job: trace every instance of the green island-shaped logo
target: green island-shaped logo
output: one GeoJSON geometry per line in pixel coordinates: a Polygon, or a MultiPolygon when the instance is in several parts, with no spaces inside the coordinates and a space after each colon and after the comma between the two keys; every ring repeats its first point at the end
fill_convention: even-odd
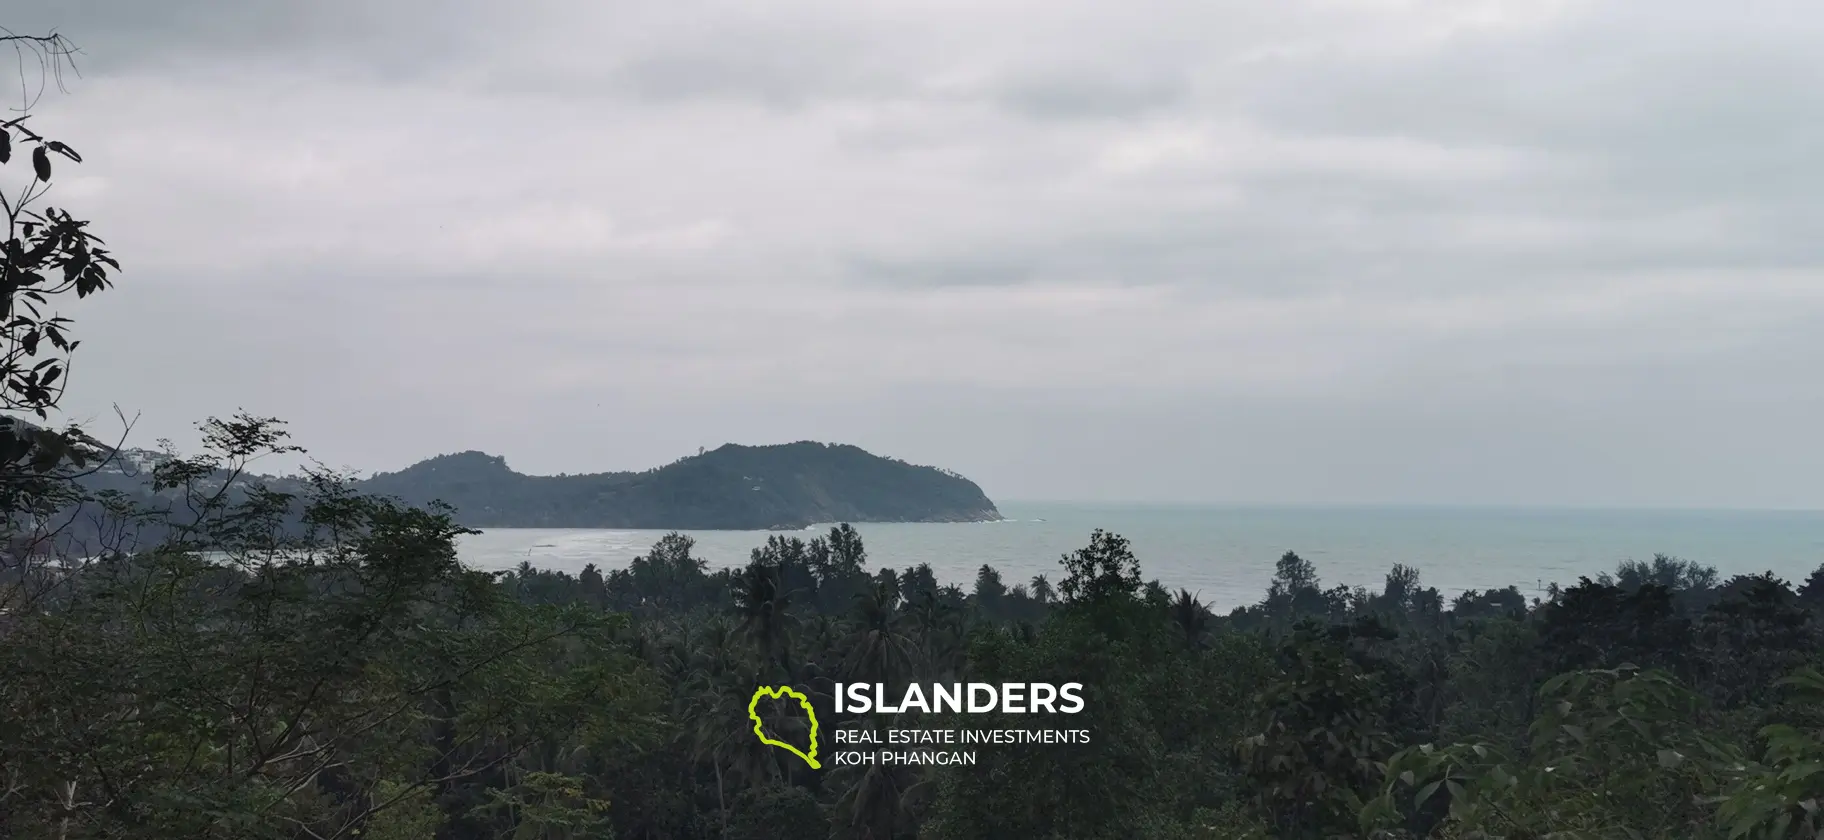
{"type": "Polygon", "coordinates": [[[752,730],[763,744],[785,749],[805,760],[812,769],[820,769],[821,765],[816,758],[818,746],[818,722],[808,696],[787,686],[761,686],[754,692],[748,708],[748,714],[754,725],[752,730]],[[794,745],[767,737],[763,730],[763,722],[756,707],[764,697],[779,699],[788,696],[798,701],[808,717],[809,725],[809,746],[808,753],[800,750],[794,745]]]}

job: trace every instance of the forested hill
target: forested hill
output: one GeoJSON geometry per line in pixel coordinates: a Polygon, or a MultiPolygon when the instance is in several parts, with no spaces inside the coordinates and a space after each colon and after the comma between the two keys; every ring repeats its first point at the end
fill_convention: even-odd
{"type": "Polygon", "coordinates": [[[873,455],[855,446],[802,442],[754,447],[731,444],[645,472],[531,477],[512,470],[501,457],[474,451],[435,457],[397,472],[380,474],[359,484],[363,492],[392,496],[415,505],[439,499],[456,507],[458,521],[470,527],[541,527],[738,530],[800,527],[829,522],[950,522],[1000,519],[995,506],[976,484],[951,472],[873,455]]]}

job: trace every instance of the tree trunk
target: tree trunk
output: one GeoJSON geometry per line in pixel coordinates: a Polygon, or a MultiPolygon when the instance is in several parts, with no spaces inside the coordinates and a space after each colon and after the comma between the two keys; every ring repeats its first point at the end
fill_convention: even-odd
{"type": "Polygon", "coordinates": [[[723,772],[719,759],[712,761],[714,766],[717,784],[718,802],[723,836],[726,836],[728,817],[728,812],[725,795],[723,772]]]}

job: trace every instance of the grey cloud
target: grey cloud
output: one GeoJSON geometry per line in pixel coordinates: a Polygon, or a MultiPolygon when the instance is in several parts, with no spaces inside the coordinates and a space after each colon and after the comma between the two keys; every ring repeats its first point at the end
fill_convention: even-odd
{"type": "Polygon", "coordinates": [[[21,32],[61,32],[80,47],[79,66],[86,73],[99,76],[194,69],[232,74],[260,67],[283,67],[320,73],[397,81],[423,77],[491,42],[491,33],[478,26],[477,14],[489,5],[478,0],[369,2],[338,0],[305,3],[292,0],[248,0],[232,3],[188,0],[138,4],[129,0],[73,0],[55,3],[29,3],[7,15],[7,26],[21,32]]]}
{"type": "Polygon", "coordinates": [[[533,472],[640,468],[725,440],[839,439],[965,472],[999,495],[1159,500],[1819,504],[1810,434],[1824,392],[1806,372],[1823,354],[1816,164],[1820,16],[1806,4],[1772,4],[1760,19],[1707,3],[1213,4],[877,3],[680,4],[347,2],[142,3],[33,3],[0,22],[25,31],[56,25],[86,49],[88,76],[47,100],[37,118],[86,154],[54,192],[119,248],[121,287],[72,309],[84,339],[72,412],[103,417],[111,401],[145,412],[144,436],[183,436],[189,421],[240,407],[290,417],[300,438],[333,462],[385,469],[446,450],[486,448],[533,472]]]}
{"type": "Polygon", "coordinates": [[[1032,265],[997,248],[959,259],[930,258],[888,259],[872,256],[859,256],[847,260],[849,274],[865,282],[876,282],[899,286],[934,286],[1015,285],[1032,281],[1035,272],[1032,265]]]}
{"type": "Polygon", "coordinates": [[[800,108],[813,100],[844,96],[855,97],[892,89],[894,80],[883,79],[870,84],[867,78],[828,76],[816,55],[781,48],[777,51],[736,54],[712,49],[696,54],[682,52],[642,57],[625,62],[604,81],[603,92],[616,92],[659,103],[685,102],[703,99],[761,103],[772,107],[800,108]]]}
{"type": "Polygon", "coordinates": [[[1059,73],[1040,73],[1005,84],[999,94],[1000,100],[1015,111],[1041,118],[1131,118],[1158,111],[1183,101],[1190,92],[1188,81],[1174,75],[1134,76],[1119,68],[1091,68],[1059,73]]]}
{"type": "Polygon", "coordinates": [[[1249,110],[1288,129],[1346,134],[1374,131],[1437,139],[1446,143],[1501,142],[1581,161],[1587,166],[1587,191],[1605,190],[1646,203],[1685,201],[1762,203],[1798,199],[1824,185],[1809,153],[1821,136],[1815,116],[1824,106],[1824,65],[1810,47],[1824,28],[1808,7],[1791,3],[1768,4],[1758,15],[1721,22],[1704,3],[1666,3],[1643,15],[1623,4],[1595,4],[1563,25],[1504,37],[1474,37],[1401,57],[1343,55],[1267,66],[1249,98],[1249,110]]]}

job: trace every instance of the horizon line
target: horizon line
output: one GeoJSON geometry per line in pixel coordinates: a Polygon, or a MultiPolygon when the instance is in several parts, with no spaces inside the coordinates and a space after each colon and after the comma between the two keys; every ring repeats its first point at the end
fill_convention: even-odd
{"type": "Polygon", "coordinates": [[[994,501],[995,505],[1048,505],[1091,508],[1136,508],[1226,510],[1423,510],[1660,513],[1824,513],[1824,507],[1787,506],[1783,507],[1729,505],[1508,503],[1498,502],[1264,502],[1050,499],[1033,498],[1008,498],[994,501]]]}

